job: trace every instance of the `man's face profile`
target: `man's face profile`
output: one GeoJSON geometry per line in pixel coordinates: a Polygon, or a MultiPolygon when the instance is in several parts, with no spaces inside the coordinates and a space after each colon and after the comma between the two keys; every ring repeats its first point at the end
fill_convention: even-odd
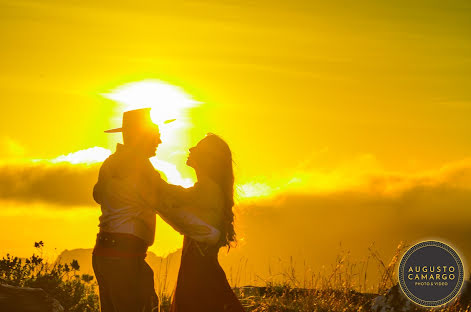
{"type": "Polygon", "coordinates": [[[157,127],[150,127],[152,128],[140,129],[139,131],[135,131],[127,133],[125,141],[125,145],[132,146],[136,152],[148,158],[155,156],[157,147],[162,143],[160,133],[157,127]]]}
{"type": "Polygon", "coordinates": [[[146,157],[152,157],[156,155],[156,151],[158,146],[161,142],[162,144],[160,133],[157,129],[154,129],[147,131],[142,134],[142,150],[146,157]]]}
{"type": "Polygon", "coordinates": [[[149,152],[151,155],[151,157],[156,155],[156,152],[158,145],[162,144],[160,132],[157,130],[152,133],[151,137],[149,151],[149,152]]]}

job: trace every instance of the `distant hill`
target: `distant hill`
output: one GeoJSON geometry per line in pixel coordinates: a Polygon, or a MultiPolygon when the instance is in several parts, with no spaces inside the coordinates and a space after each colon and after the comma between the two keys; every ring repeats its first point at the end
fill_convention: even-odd
{"type": "MultiPolygon", "coordinates": [[[[182,250],[180,249],[164,257],[160,257],[151,252],[147,252],[146,260],[153,270],[155,278],[155,286],[157,291],[171,292],[174,288],[177,279],[182,250]]],[[[69,263],[73,260],[77,260],[80,266],[80,273],[94,275],[92,264],[92,248],[80,249],[64,250],[56,259],[61,263],[69,263]]],[[[242,268],[240,264],[242,263],[234,251],[227,253],[223,250],[221,250],[219,256],[220,262],[224,269],[231,285],[242,282],[244,282],[240,277],[242,268]]]]}
{"type": "MultiPolygon", "coordinates": [[[[175,285],[179,267],[181,255],[181,248],[165,257],[160,257],[151,252],[147,252],[146,262],[153,268],[155,279],[155,286],[157,291],[171,291],[175,285]]],[[[58,256],[57,260],[61,263],[69,263],[73,260],[77,260],[80,266],[80,273],[94,275],[92,264],[92,248],[87,249],[81,249],[65,250],[58,256]]]]}

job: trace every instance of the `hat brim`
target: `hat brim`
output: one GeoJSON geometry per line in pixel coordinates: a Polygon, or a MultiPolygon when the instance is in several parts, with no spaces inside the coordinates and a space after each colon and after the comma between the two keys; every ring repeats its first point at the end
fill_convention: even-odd
{"type": "Polygon", "coordinates": [[[168,124],[173,122],[177,120],[175,119],[169,119],[171,120],[166,120],[162,123],[164,124],[168,124]]]}
{"type": "Polygon", "coordinates": [[[114,128],[116,129],[112,129],[104,131],[106,133],[113,133],[122,132],[123,130],[123,128],[114,128]]]}

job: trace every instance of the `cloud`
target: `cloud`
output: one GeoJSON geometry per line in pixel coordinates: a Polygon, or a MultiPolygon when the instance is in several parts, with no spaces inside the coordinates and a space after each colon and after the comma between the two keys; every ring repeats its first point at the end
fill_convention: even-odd
{"type": "Polygon", "coordinates": [[[311,194],[325,194],[343,192],[354,192],[375,194],[388,197],[400,196],[404,192],[417,187],[434,186],[442,184],[460,188],[471,189],[471,158],[449,163],[435,170],[425,171],[414,173],[386,171],[374,156],[369,154],[364,154],[342,164],[330,171],[321,171],[314,168],[303,166],[287,176],[273,179],[274,181],[257,181],[239,186],[241,197],[266,198],[268,193],[272,197],[282,194],[292,193],[311,194]],[[260,190],[261,195],[257,196],[256,190],[260,190]]]}
{"type": "Polygon", "coordinates": [[[111,155],[111,151],[107,149],[99,147],[93,147],[88,149],[82,150],[72,153],[65,155],[61,155],[49,161],[53,163],[58,163],[67,162],[73,164],[92,164],[102,162],[109,156],[111,155]]]}
{"type": "MultiPolygon", "coordinates": [[[[241,244],[230,257],[235,257],[226,263],[226,267],[237,264],[240,256],[248,259],[251,272],[268,280],[271,273],[290,269],[290,259],[294,259],[292,266],[298,279],[302,282],[304,272],[308,269],[320,273],[325,265],[329,269],[342,251],[348,250],[351,262],[357,264],[355,271],[359,269],[370,253],[368,249],[373,243],[385,262],[389,261],[399,243],[403,241],[409,244],[424,240],[433,239],[447,242],[453,246],[468,264],[471,260],[471,246],[468,241],[471,236],[471,171],[470,162],[467,160],[446,166],[436,171],[414,175],[386,174],[373,176],[366,180],[362,187],[325,192],[286,192],[274,197],[239,203],[236,215],[236,228],[241,244]]],[[[376,262],[371,259],[368,270],[368,286],[375,285],[379,277],[376,262]]]]}
{"type": "MultiPolygon", "coordinates": [[[[94,205],[92,194],[93,187],[97,180],[100,164],[112,153],[108,149],[97,147],[87,149],[59,156],[52,159],[36,159],[26,162],[17,162],[0,165],[0,199],[26,202],[39,201],[66,207],[82,205],[94,205]]],[[[152,157],[151,161],[155,168],[163,173],[163,177],[167,179],[169,183],[181,185],[187,187],[193,184],[191,180],[183,178],[175,165],[152,157]]]]}
{"type": "Polygon", "coordinates": [[[7,136],[2,136],[4,137],[0,137],[0,153],[1,153],[3,157],[20,157],[24,156],[25,152],[25,148],[16,141],[11,138],[7,136]]]}
{"type": "Polygon", "coordinates": [[[83,165],[75,165],[68,163],[51,163],[39,162],[36,163],[4,165],[0,167],[0,198],[4,200],[9,200],[26,202],[39,201],[62,205],[66,207],[77,205],[93,205],[92,190],[98,176],[99,164],[87,166],[83,165]]]}
{"type": "MultiPolygon", "coordinates": [[[[436,170],[412,174],[397,172],[390,172],[383,170],[376,159],[371,155],[362,155],[328,172],[322,172],[309,168],[301,168],[292,175],[285,178],[267,182],[257,180],[238,186],[240,202],[251,201],[268,202],[296,194],[303,195],[323,195],[334,198],[341,194],[353,194],[360,198],[376,198],[376,200],[396,200],[395,205],[400,209],[400,200],[411,200],[411,194],[419,193],[420,190],[429,190],[433,189],[437,192],[447,190],[462,191],[464,195],[471,190],[471,159],[466,159],[448,164],[436,170]]],[[[8,200],[49,202],[65,206],[94,204],[92,197],[92,188],[97,179],[100,163],[112,152],[104,148],[95,147],[47,160],[36,160],[32,162],[5,164],[0,166],[0,198],[8,200]]],[[[173,164],[151,159],[155,167],[168,176],[170,182],[189,186],[191,181],[182,177],[173,164]]]]}

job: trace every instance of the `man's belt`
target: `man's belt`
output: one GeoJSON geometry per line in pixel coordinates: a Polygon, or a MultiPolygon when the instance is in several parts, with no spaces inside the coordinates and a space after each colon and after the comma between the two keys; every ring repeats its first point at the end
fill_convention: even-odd
{"type": "Polygon", "coordinates": [[[97,234],[97,238],[95,247],[94,252],[95,255],[107,256],[126,257],[130,257],[137,256],[135,257],[145,256],[147,251],[147,244],[141,239],[131,234],[123,233],[101,232],[97,234]]]}

